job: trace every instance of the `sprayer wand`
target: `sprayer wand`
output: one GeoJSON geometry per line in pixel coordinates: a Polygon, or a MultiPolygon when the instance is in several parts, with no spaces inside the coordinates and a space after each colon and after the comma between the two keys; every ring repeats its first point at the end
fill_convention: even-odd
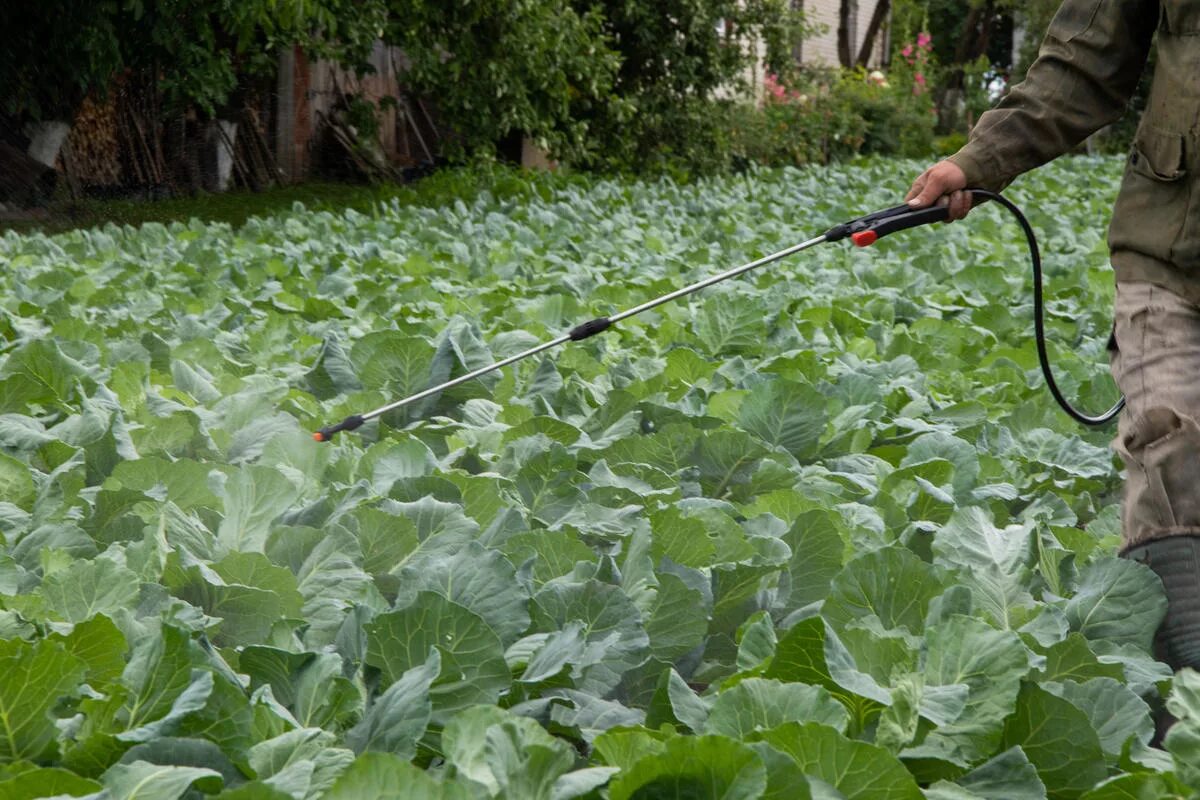
{"type": "MultiPolygon", "coordinates": [[[[948,208],[943,206],[914,209],[906,205],[898,205],[835,226],[819,236],[702,280],[611,316],[597,318],[581,323],[566,333],[522,352],[399,400],[359,415],[352,415],[334,425],[323,428],[312,435],[317,442],[328,442],[338,432],[355,430],[368,421],[400,408],[569,342],[581,341],[606,330],[616,323],[667,303],[821,244],[849,238],[857,247],[868,247],[885,236],[902,230],[948,220],[948,208]]],[[[971,192],[976,200],[994,200],[1015,215],[1025,234],[1030,252],[1034,275],[1035,338],[1042,371],[1052,395],[1068,415],[1085,425],[1096,426],[1108,423],[1119,413],[1124,404],[1123,398],[1105,414],[1095,417],[1081,413],[1066,400],[1052,374],[1045,341],[1041,259],[1035,235],[1025,216],[1016,205],[999,194],[974,188],[971,192]]]]}

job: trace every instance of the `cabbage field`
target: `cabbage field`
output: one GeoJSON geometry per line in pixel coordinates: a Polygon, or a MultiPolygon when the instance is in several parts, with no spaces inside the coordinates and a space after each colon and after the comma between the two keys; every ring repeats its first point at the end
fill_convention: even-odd
{"type": "MultiPolygon", "coordinates": [[[[1190,797],[1200,786],[1200,675],[1173,674],[1150,653],[1165,601],[1156,577],[1144,566],[1117,558],[1119,473],[1104,431],[1081,430],[1055,407],[1036,368],[1025,242],[1001,209],[982,207],[965,222],[901,233],[867,250],[829,244],[622,323],[611,331],[462,386],[318,445],[310,432],[548,340],[574,326],[819,234],[832,224],[897,202],[918,164],[875,161],[823,170],[762,172],[693,184],[500,174],[436,177],[460,199],[384,204],[371,214],[301,209],[236,228],[199,222],[0,238],[0,798],[83,796],[117,800],[347,798],[1008,800],[1190,797]],[[1179,721],[1163,746],[1153,741],[1155,713],[1166,703],[1179,721]]],[[[1097,412],[1116,399],[1105,361],[1112,292],[1103,234],[1121,163],[1075,158],[1044,169],[1009,190],[1041,234],[1049,272],[1051,348],[1066,392],[1097,412]]]]}

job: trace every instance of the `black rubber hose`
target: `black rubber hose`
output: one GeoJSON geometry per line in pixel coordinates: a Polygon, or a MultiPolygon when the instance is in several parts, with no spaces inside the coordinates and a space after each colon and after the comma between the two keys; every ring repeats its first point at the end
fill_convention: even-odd
{"type": "Polygon", "coordinates": [[[1098,416],[1091,416],[1076,409],[1066,398],[1060,389],[1054,377],[1047,350],[1044,316],[1043,273],[1040,252],[1034,231],[1022,211],[1012,202],[998,193],[973,188],[970,193],[977,198],[984,198],[996,202],[1008,210],[1017,220],[1024,232],[1030,253],[1034,280],[1034,312],[1035,342],[1042,373],[1052,395],[1064,412],[1078,422],[1088,426],[1096,427],[1108,424],[1116,418],[1126,404],[1124,396],[1105,413],[1098,416]]]}

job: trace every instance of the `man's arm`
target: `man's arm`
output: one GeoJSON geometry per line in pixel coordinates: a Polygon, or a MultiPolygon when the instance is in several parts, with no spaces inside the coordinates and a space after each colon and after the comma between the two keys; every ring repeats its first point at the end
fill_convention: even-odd
{"type": "MultiPolygon", "coordinates": [[[[913,206],[924,206],[965,186],[1000,190],[1019,175],[1064,154],[1101,128],[1120,118],[1140,78],[1159,17],[1159,0],[1064,0],[1052,22],[1039,53],[1024,82],[1014,88],[995,108],[982,115],[966,146],[946,161],[924,172],[908,195],[913,206]]],[[[964,216],[969,202],[961,195],[951,200],[952,217],[964,216]]]]}

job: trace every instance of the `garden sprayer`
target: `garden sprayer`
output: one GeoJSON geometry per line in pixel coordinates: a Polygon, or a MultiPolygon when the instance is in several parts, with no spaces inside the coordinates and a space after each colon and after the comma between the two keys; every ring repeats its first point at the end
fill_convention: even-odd
{"type": "MultiPolygon", "coordinates": [[[[589,338],[626,319],[823,243],[837,242],[848,238],[859,247],[870,246],[883,237],[902,230],[948,220],[949,209],[943,206],[914,209],[905,204],[872,213],[835,226],[819,236],[665,294],[619,313],[585,321],[560,336],[514,355],[365,413],[348,416],[339,423],[321,429],[313,434],[315,440],[326,443],[339,431],[351,431],[382,415],[564,344],[589,338]]],[[[1017,220],[1025,235],[1029,250],[1034,280],[1034,317],[1035,341],[1041,370],[1049,390],[1064,412],[1077,421],[1088,426],[1100,426],[1112,421],[1124,406],[1124,397],[1106,412],[1098,416],[1090,416],[1076,409],[1063,395],[1053,375],[1047,350],[1044,323],[1043,278],[1039,249],[1034,231],[1022,211],[1005,197],[987,190],[970,189],[974,201],[993,200],[1008,210],[1017,220]]]]}

